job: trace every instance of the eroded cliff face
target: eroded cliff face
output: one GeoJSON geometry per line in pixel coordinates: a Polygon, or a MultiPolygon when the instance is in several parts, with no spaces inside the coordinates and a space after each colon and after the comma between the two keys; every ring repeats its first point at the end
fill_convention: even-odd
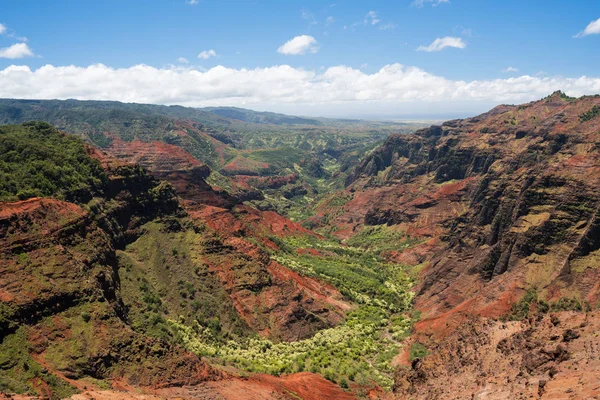
{"type": "MultiPolygon", "coordinates": [[[[367,226],[385,224],[421,243],[407,250],[388,254],[391,259],[422,267],[415,305],[423,314],[421,322],[417,324],[416,339],[427,342],[437,350],[423,361],[432,363],[452,350],[449,343],[436,344],[448,335],[458,335],[463,341],[485,336],[464,331],[461,324],[473,317],[520,319],[528,315],[567,308],[581,311],[597,309],[600,305],[599,233],[598,229],[600,174],[600,97],[569,98],[558,91],[544,100],[518,106],[500,106],[485,114],[469,119],[452,121],[407,135],[391,136],[386,143],[364,160],[348,179],[345,202],[341,205],[324,204],[314,224],[335,224],[335,234],[343,239],[356,235],[367,226]],[[524,301],[527,295],[536,299],[524,301]]],[[[413,367],[419,377],[409,379],[409,386],[417,387],[416,397],[451,397],[458,392],[439,387],[436,395],[428,394],[428,381],[439,379],[438,372],[423,375],[413,367]]],[[[466,372],[457,366],[442,364],[450,369],[449,378],[464,379],[466,372]]],[[[494,379],[494,370],[477,382],[479,387],[494,379]]],[[[519,394],[514,388],[499,396],[519,394]]],[[[545,378],[551,386],[559,376],[545,378]]],[[[586,341],[598,341],[588,331],[586,341]]],[[[497,372],[501,378],[511,374],[497,372]]],[[[408,393],[403,386],[398,393],[408,393]]]]}
{"type": "Polygon", "coordinates": [[[600,132],[600,118],[587,113],[600,104],[600,97],[568,98],[559,92],[541,101],[519,106],[500,106],[485,114],[470,119],[453,121],[409,135],[393,136],[358,167],[348,182],[351,199],[343,205],[342,211],[333,221],[340,237],[350,236],[366,225],[388,224],[424,242],[397,257],[411,263],[426,262],[418,292],[417,306],[433,317],[462,305],[482,315],[501,316],[528,288],[535,287],[549,302],[565,297],[574,297],[595,307],[599,302],[597,262],[600,167],[598,140],[600,132]]]}
{"type": "Polygon", "coordinates": [[[129,322],[128,307],[121,297],[119,267],[115,250],[141,235],[140,227],[148,221],[167,215],[176,215],[181,211],[171,189],[159,183],[136,167],[121,167],[111,172],[103,197],[84,205],[46,198],[36,198],[18,202],[1,204],[0,221],[1,274],[0,285],[2,317],[0,323],[2,361],[0,371],[2,390],[8,392],[35,391],[41,396],[55,398],[68,396],[86,385],[79,380],[84,377],[102,379],[118,377],[133,385],[195,384],[222,376],[196,357],[160,338],[152,338],[132,328],[129,322]]]}

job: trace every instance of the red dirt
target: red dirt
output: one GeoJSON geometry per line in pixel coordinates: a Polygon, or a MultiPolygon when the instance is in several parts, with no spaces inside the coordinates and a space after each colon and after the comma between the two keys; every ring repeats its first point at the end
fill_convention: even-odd
{"type": "Polygon", "coordinates": [[[38,240],[44,240],[64,229],[83,220],[88,213],[76,204],[48,198],[33,198],[27,200],[9,203],[0,201],[0,248],[13,246],[38,240]]]}
{"type": "Polygon", "coordinates": [[[134,163],[142,166],[152,172],[171,172],[189,169],[195,166],[199,166],[204,165],[181,147],[157,141],[147,142],[143,142],[139,140],[135,140],[131,142],[126,142],[118,138],[114,138],[110,146],[104,150],[113,157],[127,163],[134,163]]]}
{"type": "Polygon", "coordinates": [[[342,390],[338,385],[334,384],[315,374],[304,372],[280,377],[259,374],[244,378],[237,377],[208,382],[199,385],[191,386],[173,387],[161,389],[141,388],[135,389],[127,386],[127,392],[121,392],[113,390],[89,390],[81,394],[72,396],[71,400],[144,400],[177,399],[228,400],[349,400],[356,399],[353,395],[342,390]]]}
{"type": "Polygon", "coordinates": [[[58,216],[66,216],[75,212],[79,216],[86,214],[80,207],[72,203],[62,201],[48,198],[32,198],[26,200],[15,202],[0,202],[0,219],[8,219],[18,217],[18,214],[22,214],[38,212],[50,212],[51,216],[57,216],[54,214],[58,213],[58,216]]]}

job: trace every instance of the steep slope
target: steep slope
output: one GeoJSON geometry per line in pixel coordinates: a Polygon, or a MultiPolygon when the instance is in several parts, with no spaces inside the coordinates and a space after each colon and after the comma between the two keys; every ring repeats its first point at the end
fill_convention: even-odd
{"type": "MultiPolygon", "coordinates": [[[[423,312],[416,339],[438,350],[437,355],[452,351],[452,342],[435,343],[474,316],[520,320],[530,315],[568,309],[585,312],[600,307],[600,273],[598,267],[598,225],[600,177],[600,155],[598,145],[600,130],[600,97],[570,98],[558,92],[543,100],[519,106],[500,106],[485,114],[469,119],[452,121],[407,135],[393,135],[378,149],[362,161],[349,177],[347,190],[321,205],[320,214],[312,222],[317,226],[336,226],[332,233],[343,239],[356,237],[383,225],[387,231],[414,241],[409,249],[388,251],[386,257],[408,264],[420,264],[421,270],[415,306],[423,312]]],[[[428,383],[438,382],[444,394],[443,383],[424,376],[412,383],[418,386],[417,394],[426,398],[428,383]]],[[[464,373],[461,369],[444,364],[457,375],[464,373]]],[[[470,340],[471,334],[463,332],[463,340],[470,340]]],[[[562,374],[569,367],[557,367],[562,374]]],[[[585,340],[594,341],[588,332],[585,340]]]]}
{"type": "Polygon", "coordinates": [[[420,287],[418,304],[433,314],[439,314],[471,299],[485,287],[487,291],[476,302],[481,311],[491,315],[502,315],[511,299],[498,300],[506,290],[518,296],[530,287],[540,289],[548,300],[571,297],[597,305],[598,293],[595,264],[596,221],[598,210],[599,156],[596,144],[600,126],[597,110],[600,103],[600,97],[568,98],[559,92],[541,101],[520,106],[500,106],[486,114],[470,119],[453,121],[409,135],[391,136],[386,143],[363,161],[348,180],[348,197],[331,223],[338,228],[335,234],[343,238],[353,236],[364,226],[385,224],[416,238],[428,241],[420,247],[435,246],[435,240],[441,239],[439,252],[422,252],[421,257],[417,248],[397,256],[404,261],[431,261],[422,274],[425,278],[420,287]]]}
{"type": "MultiPolygon", "coordinates": [[[[87,186],[87,193],[97,199],[85,205],[47,198],[37,198],[11,203],[0,203],[0,224],[2,316],[0,326],[2,361],[0,371],[1,391],[16,392],[33,392],[43,396],[55,398],[72,394],[86,384],[75,382],[85,376],[101,379],[117,376],[135,385],[192,384],[219,377],[218,373],[197,358],[163,340],[152,338],[132,329],[128,322],[128,308],[120,296],[120,284],[115,249],[139,234],[138,227],[146,221],[165,215],[177,213],[178,205],[171,189],[162,186],[136,168],[121,167],[104,177],[104,172],[97,163],[95,182],[102,182],[96,186],[87,186]],[[160,361],[161,368],[153,367],[160,361]]],[[[43,124],[0,128],[0,140],[4,146],[16,145],[15,134],[20,134],[21,143],[28,138],[36,143],[20,162],[30,166],[45,148],[43,142],[65,145],[73,140],[43,124]]],[[[69,194],[70,183],[50,180],[57,185],[49,195],[69,194]]],[[[83,170],[82,165],[93,165],[93,161],[84,152],[78,162],[69,165],[76,170],[83,170]]],[[[40,183],[34,180],[22,192],[32,193],[40,183]]],[[[2,184],[5,193],[11,189],[5,180],[2,184]]]]}
{"type": "MultiPolygon", "coordinates": [[[[2,158],[0,187],[3,199],[13,200],[14,196],[28,197],[43,189],[47,197],[0,203],[0,392],[37,393],[40,397],[63,398],[83,389],[105,387],[109,379],[129,385],[154,388],[197,384],[209,380],[223,379],[226,375],[179,347],[176,326],[205,327],[214,332],[216,340],[224,341],[252,336],[256,331],[273,338],[294,339],[305,337],[339,322],[348,306],[336,290],[313,279],[305,279],[278,265],[261,249],[240,239],[230,238],[243,252],[228,244],[200,221],[191,219],[180,206],[171,186],[156,180],[138,166],[126,165],[88,149],[78,140],[56,131],[45,123],[0,127],[0,146],[16,149],[15,155],[2,158]],[[62,160],[73,170],[82,172],[81,179],[64,180],[48,174],[13,185],[7,174],[27,170],[46,157],[52,157],[54,167],[60,169],[62,160]]],[[[337,393],[342,391],[326,383],[324,390],[337,393]]],[[[285,394],[284,389],[272,388],[275,392],[285,394]]]]}
{"type": "Polygon", "coordinates": [[[463,320],[462,324],[440,341],[428,343],[434,349],[426,358],[415,358],[407,368],[398,368],[394,388],[397,398],[446,399],[466,398],[487,399],[595,399],[600,393],[600,360],[598,356],[600,344],[597,337],[600,321],[598,311],[587,313],[565,311],[520,321],[504,322],[481,318],[463,320]]]}

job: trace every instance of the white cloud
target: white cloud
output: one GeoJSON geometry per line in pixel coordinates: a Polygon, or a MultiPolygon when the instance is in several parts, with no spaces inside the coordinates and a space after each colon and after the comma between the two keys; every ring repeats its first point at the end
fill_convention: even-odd
{"type": "Polygon", "coordinates": [[[238,69],[217,66],[205,71],[180,67],[158,68],[140,64],[127,68],[113,68],[100,64],[87,67],[47,65],[34,70],[26,66],[10,66],[0,71],[0,98],[81,99],[100,99],[142,103],[177,104],[188,106],[236,106],[284,112],[318,115],[338,115],[342,116],[376,114],[396,115],[414,113],[440,113],[456,112],[462,115],[485,111],[497,103],[521,103],[541,98],[559,89],[573,96],[600,93],[600,78],[582,76],[577,78],[520,76],[501,79],[465,81],[448,79],[427,72],[419,68],[394,63],[371,73],[346,66],[334,66],[321,70],[310,70],[283,65],[266,68],[238,69]]]}
{"type": "Polygon", "coordinates": [[[217,55],[217,53],[212,49],[208,50],[206,50],[199,53],[197,57],[201,59],[207,60],[208,59],[212,57],[216,57],[217,55]]]}
{"type": "Polygon", "coordinates": [[[367,25],[375,25],[379,23],[380,21],[377,16],[377,13],[374,11],[369,11],[366,15],[364,20],[364,24],[367,25]]]}
{"type": "Polygon", "coordinates": [[[189,62],[189,60],[183,57],[179,57],[177,60],[177,62],[184,64],[188,64],[189,62]]]}
{"type": "Polygon", "coordinates": [[[573,37],[577,38],[589,35],[596,34],[600,34],[600,18],[596,20],[589,23],[585,29],[573,37]]]}
{"type": "Polygon", "coordinates": [[[311,36],[307,35],[301,35],[293,38],[278,48],[278,52],[282,54],[289,55],[303,55],[307,53],[316,53],[319,49],[318,44],[315,38],[311,36]]]}
{"type": "Polygon", "coordinates": [[[335,23],[335,18],[333,16],[329,16],[327,17],[325,22],[326,26],[333,25],[331,24],[335,23]]]}
{"type": "Polygon", "coordinates": [[[0,24],[0,35],[6,35],[7,37],[15,39],[21,42],[26,42],[29,40],[25,37],[19,37],[14,31],[10,29],[5,25],[1,23],[0,24]]]}
{"type": "Polygon", "coordinates": [[[502,72],[509,73],[515,73],[519,71],[519,69],[515,67],[510,66],[502,70],[502,72]]]}
{"type": "Polygon", "coordinates": [[[0,48],[0,58],[15,59],[29,57],[33,57],[34,54],[26,43],[18,43],[6,48],[0,48]]]}
{"type": "Polygon", "coordinates": [[[422,8],[426,3],[432,3],[432,6],[436,7],[437,6],[443,3],[450,3],[450,0],[415,0],[411,5],[418,8],[422,8]]]}
{"type": "Polygon", "coordinates": [[[460,38],[456,37],[446,37],[442,38],[438,38],[433,41],[429,46],[419,46],[416,51],[434,52],[443,50],[445,48],[449,47],[463,49],[466,47],[466,43],[460,38]]]}
{"type": "Polygon", "coordinates": [[[382,30],[390,30],[395,29],[397,25],[393,23],[387,23],[379,26],[379,29],[382,30]]]}
{"type": "Polygon", "coordinates": [[[199,0],[186,0],[186,4],[192,5],[196,5],[199,4],[199,0]]]}

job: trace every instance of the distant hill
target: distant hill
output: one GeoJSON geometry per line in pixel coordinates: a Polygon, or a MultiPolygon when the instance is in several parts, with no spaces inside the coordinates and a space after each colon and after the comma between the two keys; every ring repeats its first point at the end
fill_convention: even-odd
{"type": "Polygon", "coordinates": [[[315,119],[313,119],[269,112],[260,112],[234,107],[210,107],[201,109],[223,117],[239,120],[250,123],[263,124],[288,125],[323,125],[323,123],[315,119]]]}

